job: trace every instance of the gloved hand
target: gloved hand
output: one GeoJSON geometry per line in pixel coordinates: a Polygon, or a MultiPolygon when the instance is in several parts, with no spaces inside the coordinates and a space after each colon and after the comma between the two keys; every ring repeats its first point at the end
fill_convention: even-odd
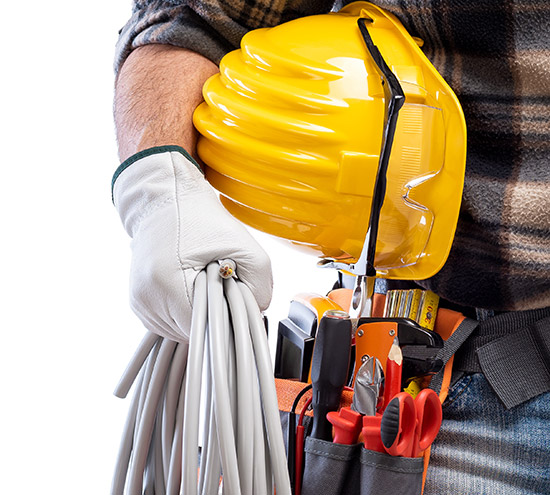
{"type": "Polygon", "coordinates": [[[196,165],[181,148],[170,146],[140,152],[124,162],[115,175],[113,189],[113,200],[127,232],[132,238],[132,260],[130,282],[130,302],[133,310],[148,330],[164,337],[179,341],[188,340],[192,313],[194,282],[198,273],[211,261],[230,259],[236,263],[236,274],[252,291],[261,309],[266,309],[270,302],[272,291],[272,277],[269,257],[243,226],[224,209],[212,188],[196,165]]]}

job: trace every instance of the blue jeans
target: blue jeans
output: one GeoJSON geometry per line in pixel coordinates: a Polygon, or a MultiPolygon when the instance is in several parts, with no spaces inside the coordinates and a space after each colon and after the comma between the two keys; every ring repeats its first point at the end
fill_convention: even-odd
{"type": "Polygon", "coordinates": [[[453,386],[443,407],[444,417],[442,428],[433,446],[424,495],[517,495],[550,494],[550,393],[543,394],[514,408],[506,410],[482,374],[476,373],[462,378],[453,386]]]}

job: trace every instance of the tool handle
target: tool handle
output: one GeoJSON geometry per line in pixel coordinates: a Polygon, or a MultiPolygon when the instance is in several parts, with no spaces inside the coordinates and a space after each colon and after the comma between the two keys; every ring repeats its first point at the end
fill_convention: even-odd
{"type": "Polygon", "coordinates": [[[374,416],[363,416],[363,420],[362,435],[365,448],[369,450],[384,453],[386,452],[381,438],[381,431],[380,426],[382,417],[379,413],[374,416]]]}
{"type": "Polygon", "coordinates": [[[415,438],[413,444],[412,457],[417,457],[426,449],[430,446],[435,439],[440,429],[442,421],[442,407],[438,396],[432,389],[425,389],[420,392],[415,400],[417,425],[415,432],[415,438]]]}
{"type": "Polygon", "coordinates": [[[327,419],[327,414],[338,409],[342,390],[347,380],[350,356],[352,324],[347,314],[335,315],[328,311],[320,321],[316,336],[313,353],[311,370],[312,392],[312,405],[314,416],[311,437],[331,441],[332,437],[332,425],[327,419]]]}
{"type": "Polygon", "coordinates": [[[412,453],[414,449],[414,443],[417,420],[415,402],[409,394],[405,392],[401,392],[394,397],[387,406],[383,414],[381,424],[381,438],[386,451],[393,456],[397,456],[412,457],[412,453]]]}
{"type": "Polygon", "coordinates": [[[349,445],[356,443],[359,434],[361,430],[362,418],[361,414],[347,407],[342,407],[338,413],[336,411],[332,411],[327,414],[327,418],[334,428],[334,443],[349,445]]]}

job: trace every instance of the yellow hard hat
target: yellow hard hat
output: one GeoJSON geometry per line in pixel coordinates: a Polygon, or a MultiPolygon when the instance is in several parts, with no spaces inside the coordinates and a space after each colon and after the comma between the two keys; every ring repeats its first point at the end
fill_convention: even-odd
{"type": "Polygon", "coordinates": [[[322,258],[338,261],[337,267],[351,266],[364,257],[370,237],[372,265],[380,278],[423,280],[435,274],[444,264],[452,243],[461,202],[466,154],[466,128],[463,113],[454,93],[420,50],[419,41],[412,38],[393,15],[367,2],[354,2],[337,13],[300,18],[272,28],[262,28],[245,34],[240,49],[229,53],[221,61],[220,72],[209,79],[203,88],[204,101],[194,113],[194,124],[200,133],[198,152],[206,167],[206,177],[220,191],[223,204],[232,214],[253,227],[319,253],[322,258]]]}

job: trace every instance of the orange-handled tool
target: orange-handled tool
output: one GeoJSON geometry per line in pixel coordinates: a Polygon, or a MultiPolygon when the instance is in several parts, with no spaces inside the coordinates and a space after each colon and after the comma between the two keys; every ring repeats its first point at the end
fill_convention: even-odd
{"type": "Polygon", "coordinates": [[[362,419],[362,415],[348,407],[342,407],[339,412],[332,411],[327,414],[328,421],[333,425],[334,431],[334,443],[350,445],[356,443],[361,429],[362,419]]]}
{"type": "Polygon", "coordinates": [[[366,449],[378,452],[385,453],[384,446],[381,437],[381,426],[382,414],[377,414],[373,416],[364,416],[363,421],[362,434],[364,446],[366,449]]]}

